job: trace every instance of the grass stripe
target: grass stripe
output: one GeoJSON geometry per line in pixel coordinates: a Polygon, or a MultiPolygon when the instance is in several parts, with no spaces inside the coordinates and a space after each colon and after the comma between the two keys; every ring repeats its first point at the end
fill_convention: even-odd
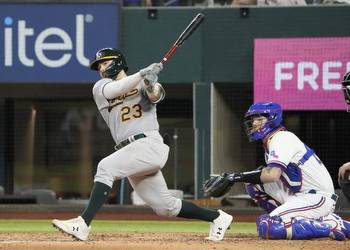
{"type": "MultiPolygon", "coordinates": [[[[144,221],[109,220],[94,220],[92,224],[93,230],[95,232],[199,232],[197,233],[208,232],[209,227],[207,222],[195,221],[144,221]]],[[[52,232],[56,231],[51,225],[51,220],[12,220],[0,220],[0,232],[52,232]]],[[[256,234],[256,228],[255,223],[234,223],[228,233],[256,234]]]]}

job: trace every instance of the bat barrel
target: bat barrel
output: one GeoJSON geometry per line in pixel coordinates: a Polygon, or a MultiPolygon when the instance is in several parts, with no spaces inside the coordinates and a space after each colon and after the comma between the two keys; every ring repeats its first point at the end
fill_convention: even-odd
{"type": "Polygon", "coordinates": [[[205,16],[201,13],[198,13],[194,19],[191,22],[180,35],[172,47],[170,48],[161,61],[162,64],[164,65],[175,52],[178,47],[182,45],[185,40],[189,38],[192,33],[196,30],[203,21],[205,16]]]}
{"type": "Polygon", "coordinates": [[[180,45],[182,45],[183,42],[190,37],[190,36],[199,26],[204,20],[204,14],[200,13],[199,12],[196,16],[186,28],[179,37],[175,44],[180,45]]]}

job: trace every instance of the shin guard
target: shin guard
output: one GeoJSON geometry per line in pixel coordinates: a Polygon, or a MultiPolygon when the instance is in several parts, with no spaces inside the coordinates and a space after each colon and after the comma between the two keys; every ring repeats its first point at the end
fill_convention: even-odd
{"type": "Polygon", "coordinates": [[[257,225],[258,233],[259,237],[266,239],[283,239],[302,240],[306,240],[314,238],[318,238],[327,237],[331,236],[332,231],[329,225],[325,223],[319,221],[302,218],[293,218],[290,223],[284,223],[280,217],[278,216],[271,217],[267,214],[260,216],[257,220],[257,225]]]}

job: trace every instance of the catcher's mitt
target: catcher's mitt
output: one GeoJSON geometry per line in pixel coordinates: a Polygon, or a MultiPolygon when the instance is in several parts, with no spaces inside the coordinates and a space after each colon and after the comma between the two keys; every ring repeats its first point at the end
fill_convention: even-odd
{"type": "Polygon", "coordinates": [[[234,177],[233,179],[234,174],[231,174],[225,173],[222,175],[212,176],[210,179],[206,180],[203,186],[203,189],[205,196],[215,197],[219,197],[222,196],[228,192],[233,185],[234,183],[234,177]]]}

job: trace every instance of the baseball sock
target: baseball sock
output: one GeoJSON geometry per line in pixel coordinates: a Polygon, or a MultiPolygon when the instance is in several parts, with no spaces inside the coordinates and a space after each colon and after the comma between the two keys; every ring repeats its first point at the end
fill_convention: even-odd
{"type": "Polygon", "coordinates": [[[95,182],[92,190],[91,193],[88,205],[81,215],[82,219],[83,218],[87,225],[91,225],[90,224],[95,215],[105,202],[106,201],[111,190],[111,189],[112,188],[105,184],[99,182],[95,182]]]}
{"type": "Polygon", "coordinates": [[[220,215],[218,211],[211,210],[204,208],[198,206],[192,203],[182,200],[182,206],[180,212],[179,211],[178,217],[193,219],[198,219],[206,221],[211,222],[217,218],[220,215]]]}

